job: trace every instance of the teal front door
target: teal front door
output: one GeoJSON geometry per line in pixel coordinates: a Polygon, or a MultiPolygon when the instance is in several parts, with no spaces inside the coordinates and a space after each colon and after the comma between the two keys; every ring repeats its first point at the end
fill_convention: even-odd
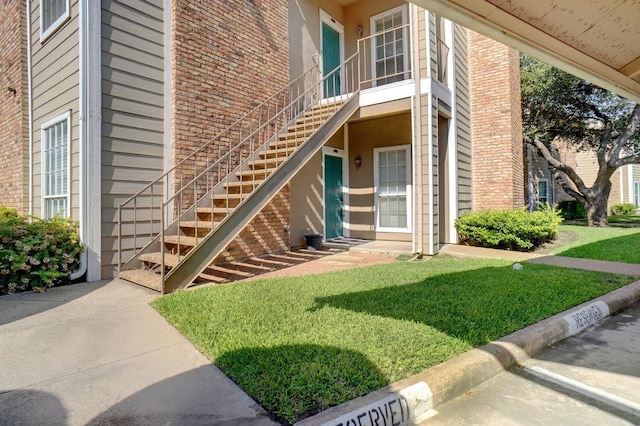
{"type": "Polygon", "coordinates": [[[327,239],[337,237],[343,235],[343,213],[342,158],[329,155],[324,156],[325,214],[325,235],[327,239]]]}
{"type": "Polygon", "coordinates": [[[323,94],[325,98],[341,94],[340,70],[336,68],[340,65],[340,33],[323,21],[322,26],[322,66],[323,76],[328,76],[323,85],[323,94]]]}

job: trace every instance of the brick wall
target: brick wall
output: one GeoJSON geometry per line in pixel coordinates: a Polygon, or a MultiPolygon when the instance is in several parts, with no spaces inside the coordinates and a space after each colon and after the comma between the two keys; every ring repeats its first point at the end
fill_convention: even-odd
{"type": "Polygon", "coordinates": [[[26,30],[25,7],[24,0],[9,0],[0,2],[0,157],[0,204],[9,207],[15,208],[25,214],[28,209],[28,100],[27,74],[26,61],[26,30]],[[11,86],[15,91],[7,89],[11,86]]]}
{"type": "MultiPolygon", "coordinates": [[[[173,25],[172,32],[172,96],[173,162],[177,162],[242,116],[289,82],[288,0],[177,0],[172,3],[173,25]]],[[[290,203],[288,184],[274,199],[227,248],[217,261],[230,260],[286,250],[290,247],[288,228],[290,221],[290,203]]],[[[220,149],[212,149],[208,161],[226,153],[229,145],[235,144],[237,140],[233,137],[220,149]]]]}
{"type": "Polygon", "coordinates": [[[492,209],[504,209],[524,206],[525,194],[520,92],[519,53],[498,42],[469,30],[469,54],[471,81],[472,116],[473,166],[473,210],[492,209]]]}

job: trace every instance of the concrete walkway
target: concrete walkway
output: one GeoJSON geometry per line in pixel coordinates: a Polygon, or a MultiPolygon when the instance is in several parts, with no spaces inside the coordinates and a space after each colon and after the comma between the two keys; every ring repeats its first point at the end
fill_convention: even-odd
{"type": "MultiPolygon", "coordinates": [[[[274,424],[260,407],[214,366],[158,314],[148,304],[158,293],[118,280],[49,289],[46,293],[26,293],[0,297],[0,425],[27,424],[68,425],[101,424],[168,424],[265,425],[274,424]]],[[[476,349],[377,393],[384,394],[416,381],[424,381],[431,386],[435,403],[440,404],[507,369],[556,341],[565,332],[562,313],[482,348],[476,349]]],[[[446,246],[441,253],[457,256],[496,257],[519,262],[528,261],[578,268],[640,275],[640,266],[459,246],[446,246]]],[[[327,269],[360,266],[369,262],[390,261],[391,257],[357,252],[317,262],[327,269]]],[[[616,312],[640,298],[640,283],[601,298],[616,312]]],[[[308,264],[299,273],[314,271],[308,264]]],[[[342,413],[344,408],[336,407],[329,412],[342,413]]],[[[310,417],[306,422],[313,425],[316,419],[310,417]]],[[[351,402],[351,409],[360,402],[351,402]]]]}
{"type": "Polygon", "coordinates": [[[215,367],[148,304],[158,293],[118,280],[52,288],[44,293],[25,293],[0,297],[0,425],[77,425],[94,424],[257,425],[272,425],[265,411],[215,367]]]}
{"type": "Polygon", "coordinates": [[[587,259],[574,258],[544,254],[519,252],[501,250],[460,245],[446,245],[439,251],[441,253],[459,257],[491,258],[502,259],[518,262],[525,262],[537,263],[570,268],[620,274],[634,276],[640,276],[640,264],[634,264],[587,259]]]}

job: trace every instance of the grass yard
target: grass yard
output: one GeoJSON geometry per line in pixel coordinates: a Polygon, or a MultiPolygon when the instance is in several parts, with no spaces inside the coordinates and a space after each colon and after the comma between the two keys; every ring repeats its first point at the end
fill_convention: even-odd
{"type": "Polygon", "coordinates": [[[578,239],[566,245],[561,246],[554,250],[554,254],[567,257],[584,258],[631,263],[640,263],[640,228],[623,228],[619,227],[597,228],[584,226],[568,225],[561,225],[560,232],[568,232],[578,239]]]}
{"type": "Polygon", "coordinates": [[[283,423],[291,423],[419,372],[462,353],[631,282],[630,277],[527,264],[522,271],[514,271],[508,261],[438,257],[424,262],[400,262],[325,274],[262,280],[181,292],[154,300],[153,306],[187,337],[227,375],[283,423]]]}

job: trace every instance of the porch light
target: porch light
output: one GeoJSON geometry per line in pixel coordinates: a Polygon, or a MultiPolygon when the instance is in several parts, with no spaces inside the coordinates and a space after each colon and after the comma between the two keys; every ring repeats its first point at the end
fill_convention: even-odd
{"type": "Polygon", "coordinates": [[[358,38],[361,38],[363,34],[363,27],[362,25],[358,25],[356,28],[356,34],[358,38]]]}
{"type": "Polygon", "coordinates": [[[15,84],[11,83],[7,86],[7,89],[9,92],[16,93],[16,88],[15,84]]]}
{"type": "Polygon", "coordinates": [[[360,168],[362,164],[362,160],[360,156],[357,156],[355,159],[355,165],[356,169],[358,169],[360,168]]]}

